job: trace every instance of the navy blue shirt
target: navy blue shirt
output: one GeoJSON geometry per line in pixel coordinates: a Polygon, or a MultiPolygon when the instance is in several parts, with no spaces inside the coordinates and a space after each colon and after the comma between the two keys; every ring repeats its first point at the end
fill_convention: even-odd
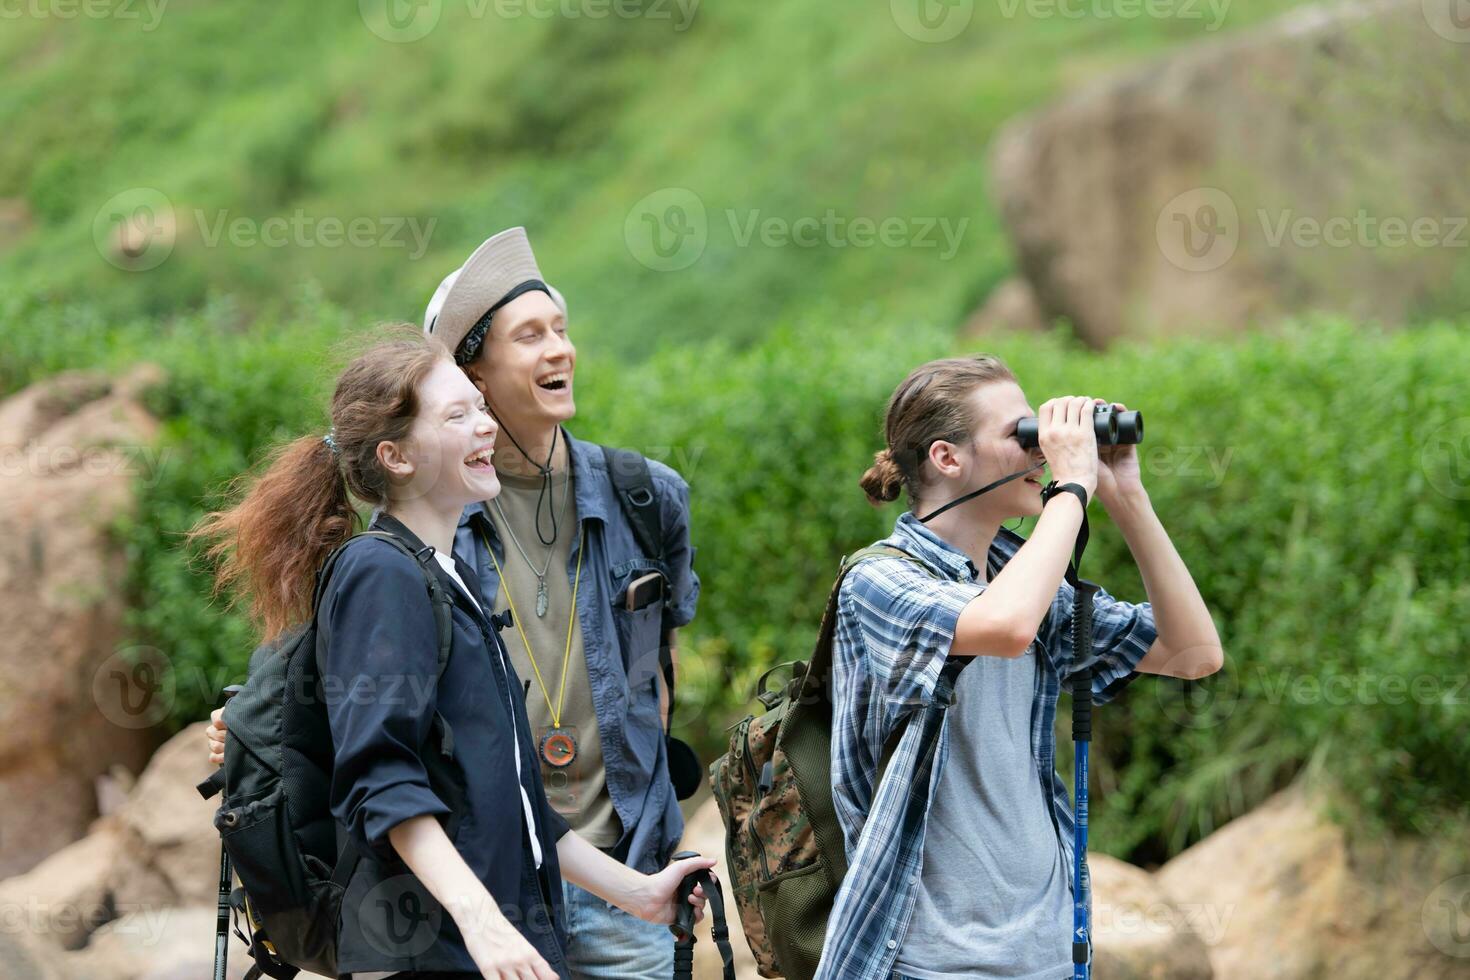
{"type": "MultiPolygon", "coordinates": [[[[394,852],[387,833],[400,822],[427,814],[442,819],[455,847],[509,919],[554,968],[564,973],[560,875],[555,844],[569,827],[545,801],[519,686],[496,630],[431,556],[428,565],[452,600],[453,640],[444,676],[436,681],[439,645],[432,606],[421,568],[387,542],[367,537],[348,545],[326,585],[318,615],[322,683],[333,740],[332,812],[367,856],[350,882],[343,900],[339,971],[401,970],[475,970],[458,930],[394,852]],[[519,736],[521,781],[532,803],[543,862],[536,870],[519,791],[513,732],[519,736]],[[434,728],[437,713],[453,733],[450,765],[441,764],[443,741],[434,728]],[[405,908],[422,911],[419,931],[391,919],[405,908]],[[400,892],[415,892],[407,905],[400,892]]],[[[394,517],[379,513],[372,527],[399,535],[415,552],[427,547],[394,517]]],[[[473,571],[458,561],[456,568],[472,590],[476,587],[473,571]]]]}
{"type": "MultiPolygon", "coordinates": [[[[639,872],[655,873],[667,864],[683,833],[682,815],[668,775],[667,754],[658,693],[660,651],[669,630],[686,625],[694,616],[701,583],[692,568],[696,550],[689,541],[689,486],[673,469],[655,460],[648,461],[664,535],[662,560],[644,554],[620,505],[600,446],[575,439],[563,429],[572,473],[579,529],[586,553],[576,604],[603,753],[607,788],[624,831],[614,855],[639,872]],[[624,600],[628,583],[656,569],[668,582],[667,596],[637,611],[627,611],[624,600]]],[[[455,539],[455,555],[475,570],[484,607],[494,609],[501,581],[484,543],[488,538],[500,563],[506,562],[505,547],[481,503],[465,508],[455,539]]],[[[569,581],[575,577],[580,548],[574,542],[566,570],[569,581]]]]}

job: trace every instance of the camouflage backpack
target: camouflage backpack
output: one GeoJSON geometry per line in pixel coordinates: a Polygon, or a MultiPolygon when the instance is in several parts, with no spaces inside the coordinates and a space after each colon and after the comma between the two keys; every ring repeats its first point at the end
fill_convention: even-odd
{"type": "MultiPolygon", "coordinates": [[[[828,687],[839,590],[846,573],[866,557],[898,557],[932,570],[901,549],[873,545],[845,559],[830,594],[816,647],[809,661],[781,664],[761,675],[756,694],[767,713],[748,716],[734,727],[728,752],[710,766],[711,783],[725,827],[727,867],[744,931],[762,976],[809,980],[816,972],[831,908],[847,868],[843,836],[833,804],[830,761],[832,709],[828,687]],[[792,679],[780,689],[766,691],[769,677],[789,667],[792,679]]],[[[894,733],[880,762],[879,779],[897,740],[894,733]]]]}

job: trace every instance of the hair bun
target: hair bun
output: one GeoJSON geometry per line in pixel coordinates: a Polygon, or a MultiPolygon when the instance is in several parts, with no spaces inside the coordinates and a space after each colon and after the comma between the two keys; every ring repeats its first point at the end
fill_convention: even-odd
{"type": "Polygon", "coordinates": [[[902,472],[889,448],[885,448],[874,454],[874,463],[864,474],[860,481],[861,488],[874,506],[879,506],[898,499],[903,487],[904,479],[902,472]]]}

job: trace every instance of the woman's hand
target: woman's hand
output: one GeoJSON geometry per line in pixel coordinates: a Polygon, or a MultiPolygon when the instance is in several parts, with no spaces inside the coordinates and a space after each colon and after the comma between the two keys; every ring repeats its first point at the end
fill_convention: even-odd
{"type": "MultiPolygon", "coordinates": [[[[1141,480],[1141,473],[1136,444],[1100,445],[1098,453],[1100,463],[1097,474],[1097,498],[1109,511],[1128,495],[1144,492],[1141,480]]],[[[1113,403],[1113,411],[1118,412],[1127,411],[1123,403],[1113,403]]],[[[1107,404],[1103,399],[1095,399],[1095,404],[1107,404]]]]}
{"type": "MultiPolygon", "coordinates": [[[[625,910],[651,923],[668,925],[674,921],[677,893],[680,883],[692,872],[713,867],[717,862],[713,857],[693,857],[673,862],[657,874],[640,876],[642,880],[634,891],[625,910]]],[[[688,900],[695,908],[695,922],[702,920],[706,901],[702,886],[696,886],[688,900]]]]}
{"type": "Polygon", "coordinates": [[[535,949],[508,920],[484,885],[470,869],[434,816],[420,814],[390,828],[389,840],[397,854],[439,903],[452,917],[465,943],[466,948],[482,976],[494,980],[558,980],[557,975],[535,949]]]}
{"type": "Polygon", "coordinates": [[[217,708],[211,714],[211,723],[206,729],[205,733],[208,745],[208,754],[209,762],[216,766],[222,765],[224,758],[224,752],[226,728],[223,718],[223,708],[217,708]]]}
{"type": "Polygon", "coordinates": [[[472,914],[455,917],[468,951],[481,975],[490,980],[559,980],[558,975],[515,927],[496,909],[493,914],[472,914]]]}
{"type": "Polygon", "coordinates": [[[1099,477],[1098,448],[1093,420],[1095,399],[1085,396],[1068,396],[1047,400],[1038,411],[1038,443],[1048,463],[1052,477],[1058,484],[1075,483],[1083,487],[1091,499],[1098,487],[1099,477]]]}

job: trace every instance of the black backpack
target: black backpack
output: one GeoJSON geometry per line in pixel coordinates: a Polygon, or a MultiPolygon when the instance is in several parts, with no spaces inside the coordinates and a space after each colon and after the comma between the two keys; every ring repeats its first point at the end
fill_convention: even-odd
{"type": "MultiPolygon", "coordinates": [[[[414,560],[423,572],[433,605],[439,640],[438,677],[442,677],[448,662],[452,633],[450,599],[429,564],[434,561],[432,548],[415,554],[403,540],[385,531],[366,530],[332,552],[318,571],[311,618],[273,643],[256,648],[250,659],[247,680],[229,702],[224,764],[197,788],[206,799],[224,794],[213,821],[241,886],[229,895],[238,934],[256,963],[247,976],[291,980],[300,970],[336,977],[339,908],[345,887],[363,856],[350,836],[339,830],[328,803],[334,752],[319,669],[316,616],[330,572],[348,545],[366,535],[387,541],[414,560]],[[242,918],[249,934],[240,931],[242,918]]],[[[452,734],[442,717],[435,716],[433,730],[441,751],[424,753],[432,785],[456,813],[463,809],[462,785],[451,764],[452,734]]]]}

